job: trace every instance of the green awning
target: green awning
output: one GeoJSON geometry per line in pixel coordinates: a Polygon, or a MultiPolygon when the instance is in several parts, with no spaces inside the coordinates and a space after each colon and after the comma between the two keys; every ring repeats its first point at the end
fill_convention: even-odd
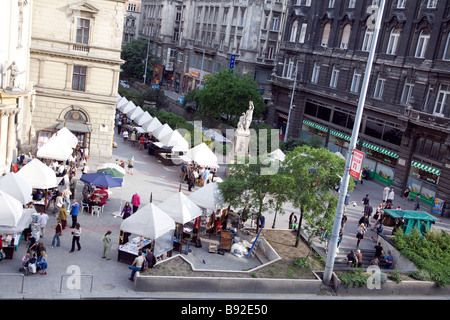
{"type": "Polygon", "coordinates": [[[383,154],[396,159],[398,158],[398,154],[397,153],[383,148],[375,145],[373,145],[367,142],[363,142],[363,147],[367,148],[369,149],[383,154]]]}
{"type": "Polygon", "coordinates": [[[440,220],[427,213],[428,212],[409,210],[400,210],[388,209],[384,209],[383,211],[391,216],[391,217],[396,218],[412,219],[413,220],[432,221],[430,222],[440,221],[440,220]]]}
{"type": "Polygon", "coordinates": [[[430,173],[440,176],[441,171],[437,169],[431,167],[420,163],[415,161],[412,161],[411,164],[412,166],[430,173]]]}
{"type": "Polygon", "coordinates": [[[328,132],[328,128],[326,127],[315,123],[307,120],[303,120],[303,124],[307,125],[314,128],[324,132],[328,132]]]}

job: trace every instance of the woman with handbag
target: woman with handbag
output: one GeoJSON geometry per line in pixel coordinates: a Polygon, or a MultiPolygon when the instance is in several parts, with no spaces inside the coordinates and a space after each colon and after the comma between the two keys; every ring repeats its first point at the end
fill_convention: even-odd
{"type": "Polygon", "coordinates": [[[80,240],[81,230],[79,222],[78,224],[77,222],[74,229],[72,232],[73,237],[72,240],[72,247],[70,251],[68,252],[72,253],[74,251],[76,242],[78,249],[79,252],[81,249],[80,240]]]}

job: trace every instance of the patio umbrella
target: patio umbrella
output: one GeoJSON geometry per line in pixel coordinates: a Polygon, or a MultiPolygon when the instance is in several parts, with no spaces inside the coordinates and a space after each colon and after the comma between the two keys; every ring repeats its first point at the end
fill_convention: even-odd
{"type": "Polygon", "coordinates": [[[176,223],[184,224],[196,218],[202,214],[202,210],[191,200],[181,192],[178,192],[161,203],[158,207],[170,216],[176,223]]]}
{"type": "Polygon", "coordinates": [[[189,195],[189,199],[191,200],[200,207],[211,211],[215,211],[223,205],[224,201],[221,192],[218,187],[217,183],[212,182],[207,184],[203,187],[195,191],[189,195]]]}
{"type": "Polygon", "coordinates": [[[78,143],[78,139],[70,130],[65,127],[64,127],[59,130],[59,131],[54,134],[53,133],[52,139],[53,137],[57,138],[61,139],[61,140],[66,142],[71,148],[75,148],[76,147],[78,143]]]}
{"type": "Polygon", "coordinates": [[[201,143],[188,151],[187,156],[189,157],[200,166],[207,166],[218,167],[218,159],[214,152],[204,143],[201,143]]]}
{"type": "Polygon", "coordinates": [[[102,172],[109,174],[114,177],[119,178],[123,178],[126,172],[125,171],[122,167],[116,164],[112,163],[108,163],[101,165],[96,169],[97,173],[102,172]]]}
{"type": "Polygon", "coordinates": [[[102,172],[98,173],[93,173],[83,174],[80,179],[82,181],[97,187],[112,188],[117,187],[121,187],[122,185],[123,179],[119,178],[116,178],[109,174],[102,172]]]}
{"type": "Polygon", "coordinates": [[[53,136],[48,142],[38,149],[37,154],[37,158],[52,159],[63,161],[67,160],[73,152],[72,147],[61,137],[57,136],[53,136]]]}
{"type": "Polygon", "coordinates": [[[18,175],[30,184],[32,188],[47,189],[57,187],[59,181],[57,181],[56,173],[49,167],[43,163],[38,159],[34,159],[20,169],[17,173],[18,175]]]}
{"type": "Polygon", "coordinates": [[[32,188],[30,184],[20,176],[13,172],[10,172],[4,176],[0,180],[0,190],[3,191],[13,197],[24,205],[28,203],[32,200],[32,188]]]}
{"type": "Polygon", "coordinates": [[[0,190],[0,226],[8,226],[15,227],[19,221],[22,215],[23,211],[23,205],[19,201],[8,194],[0,190]]]}

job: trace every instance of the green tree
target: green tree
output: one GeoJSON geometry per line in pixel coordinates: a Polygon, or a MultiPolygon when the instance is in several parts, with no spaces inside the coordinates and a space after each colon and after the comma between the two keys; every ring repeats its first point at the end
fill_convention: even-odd
{"type": "MultiPolygon", "coordinates": [[[[122,65],[123,73],[126,77],[130,77],[139,79],[143,79],[145,71],[145,65],[147,56],[147,52],[148,40],[141,38],[133,40],[124,46],[123,46],[121,54],[121,59],[125,60],[125,63],[122,65]]],[[[153,70],[152,65],[157,64],[155,57],[151,54],[151,50],[149,50],[149,54],[147,68],[147,79],[151,79],[153,70]]]]}
{"type": "Polygon", "coordinates": [[[241,74],[236,72],[232,72],[228,70],[222,70],[210,77],[204,82],[204,87],[185,97],[184,106],[188,105],[191,101],[198,101],[197,112],[207,117],[218,119],[225,117],[231,124],[236,125],[241,114],[247,111],[251,100],[255,107],[253,118],[257,118],[265,111],[266,106],[258,89],[258,86],[250,74],[241,74]]]}
{"type": "MultiPolygon", "coordinates": [[[[303,145],[288,153],[282,167],[283,174],[290,174],[295,181],[294,188],[284,190],[288,193],[288,197],[294,206],[299,208],[300,213],[300,217],[297,237],[295,246],[297,247],[299,243],[303,217],[306,216],[306,220],[309,225],[318,227],[316,221],[317,217],[329,210],[336,210],[336,206],[330,208],[329,204],[338,203],[330,198],[330,190],[334,190],[339,184],[340,180],[338,174],[344,172],[345,161],[326,149],[318,148],[318,149],[303,145]]],[[[354,184],[350,181],[349,190],[353,190],[354,184]]]]}

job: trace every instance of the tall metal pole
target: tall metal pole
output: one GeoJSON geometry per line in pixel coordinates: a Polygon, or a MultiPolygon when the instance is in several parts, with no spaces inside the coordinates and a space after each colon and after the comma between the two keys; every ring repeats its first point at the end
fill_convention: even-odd
{"type": "Polygon", "coordinates": [[[288,133],[289,129],[289,125],[291,113],[291,111],[293,107],[293,102],[296,86],[298,70],[298,62],[301,60],[297,60],[296,64],[294,81],[293,83],[293,87],[291,95],[291,99],[290,104],[288,116],[286,127],[284,135],[284,142],[288,141],[287,140],[288,133]]]}
{"type": "Polygon", "coordinates": [[[148,43],[147,46],[146,61],[145,65],[144,78],[144,84],[146,84],[147,69],[148,63],[149,49],[150,45],[150,41],[151,40],[147,39],[148,43]]]}
{"type": "Polygon", "coordinates": [[[374,28],[373,39],[366,66],[365,73],[355,118],[355,120],[347,156],[345,168],[340,188],[340,192],[331,238],[329,244],[325,268],[323,278],[323,283],[330,286],[335,258],[337,250],[337,246],[345,200],[347,193],[350,176],[350,165],[353,151],[356,147],[364,106],[374,58],[376,48],[378,39],[378,35],[382,20],[383,12],[384,12],[385,0],[381,0],[374,28]]]}

